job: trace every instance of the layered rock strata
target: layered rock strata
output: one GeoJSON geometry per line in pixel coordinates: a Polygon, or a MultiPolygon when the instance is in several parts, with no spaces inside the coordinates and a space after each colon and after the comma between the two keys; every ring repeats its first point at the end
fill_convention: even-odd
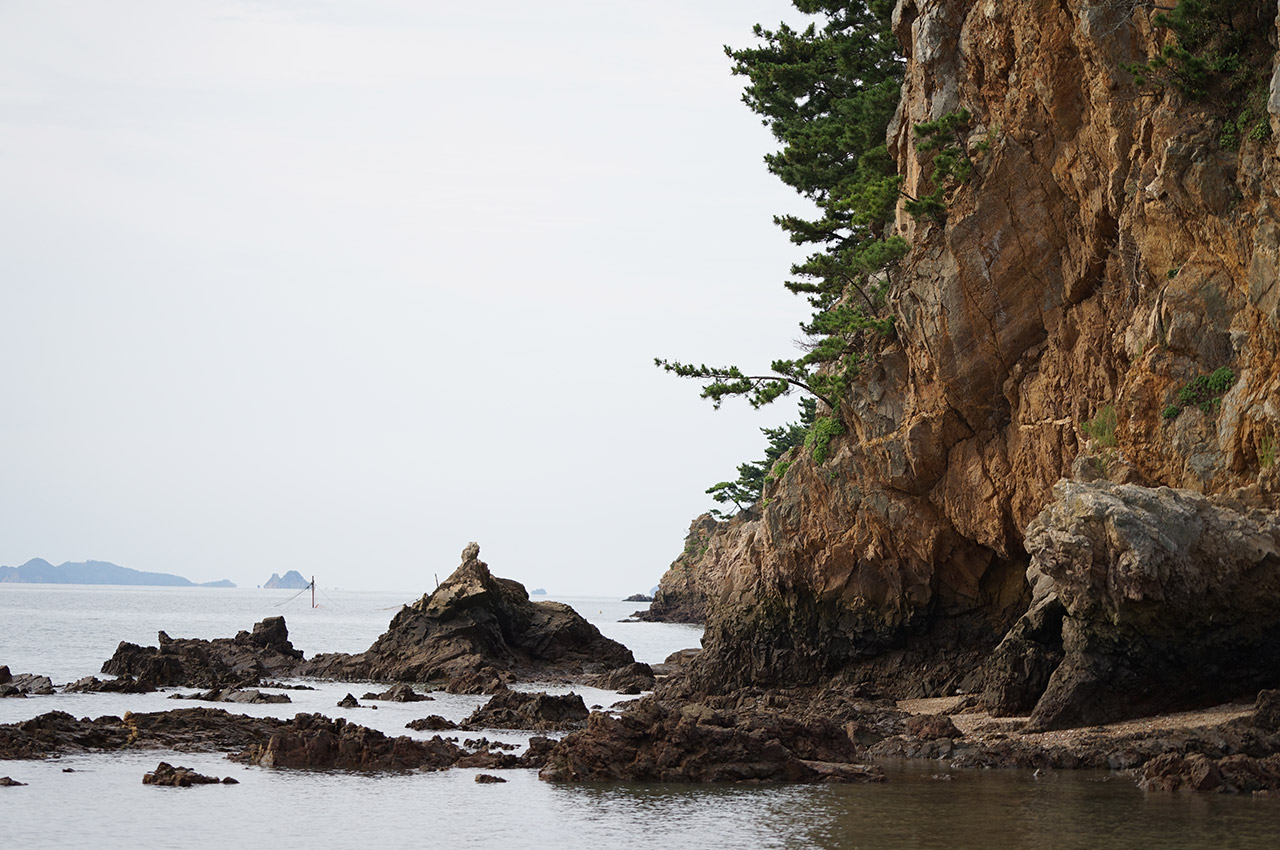
{"type": "MultiPolygon", "coordinates": [[[[1280,228],[1276,227],[1280,165],[1274,138],[1225,150],[1217,139],[1227,117],[1223,104],[1190,102],[1171,88],[1154,98],[1142,96],[1122,66],[1156,54],[1168,36],[1142,4],[1067,2],[990,3],[973,0],[901,0],[894,27],[908,57],[906,83],[888,140],[909,196],[931,191],[929,155],[916,150],[912,125],[964,108],[971,112],[974,174],[950,195],[944,222],[900,215],[897,229],[913,243],[891,294],[899,338],[884,345],[839,413],[847,428],[820,465],[798,450],[784,474],[765,488],[766,504],[725,532],[709,528],[698,563],[710,608],[704,655],[693,671],[699,690],[715,693],[746,685],[816,683],[833,676],[876,683],[905,698],[979,689],[986,660],[1011,627],[1027,633],[1040,627],[1021,618],[1032,603],[1027,526],[1053,499],[1054,483],[1072,476],[1180,488],[1267,513],[1280,509],[1274,447],[1280,438],[1280,228]],[[1209,404],[1177,406],[1181,388],[1224,367],[1232,379],[1209,404]],[[1114,428],[1091,428],[1104,408],[1116,414],[1114,428]]],[[[1033,663],[1044,682],[1060,663],[1052,649],[1033,663]]]]}

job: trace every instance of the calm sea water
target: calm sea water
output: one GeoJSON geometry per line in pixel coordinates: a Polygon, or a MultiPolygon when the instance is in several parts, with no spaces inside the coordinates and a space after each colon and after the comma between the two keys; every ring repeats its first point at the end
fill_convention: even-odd
{"type": "MultiPolygon", "coordinates": [[[[237,765],[215,754],[133,753],[0,762],[0,773],[30,784],[23,788],[0,788],[0,833],[7,848],[281,847],[354,847],[405,843],[412,847],[569,848],[964,848],[1274,848],[1280,845],[1280,800],[1142,793],[1125,777],[1083,772],[951,771],[942,763],[889,765],[890,781],[884,785],[756,788],[622,784],[567,786],[540,782],[533,771],[504,771],[507,784],[476,785],[473,770],[385,775],[282,771],[237,765]],[[179,789],[142,786],[140,776],[162,759],[217,776],[233,775],[242,784],[179,789]]],[[[382,632],[406,595],[328,592],[317,610],[301,599],[280,608],[289,592],[237,589],[100,588],[0,584],[0,661],[16,672],[44,673],[61,683],[95,673],[121,639],[153,645],[157,629],[176,637],[226,637],[264,617],[283,612],[295,646],[308,653],[363,650],[382,632]]],[[[318,711],[402,735],[406,721],[433,713],[460,720],[485,698],[437,693],[434,703],[382,704],[378,709],[338,709],[335,704],[349,690],[360,696],[367,686],[325,683],[317,691],[292,691],[293,705],[225,706],[252,715],[289,717],[300,711],[318,711]]],[[[566,599],[610,636],[630,646],[639,660],[653,662],[699,641],[699,628],[618,621],[637,606],[612,600],[566,599]]],[[[0,701],[0,723],[21,720],[55,709],[86,717],[204,704],[170,702],[164,695],[61,695],[0,701]]],[[[589,704],[608,706],[623,697],[594,689],[578,689],[589,704]]],[[[497,730],[488,737],[519,743],[527,739],[520,734],[497,730]]]]}

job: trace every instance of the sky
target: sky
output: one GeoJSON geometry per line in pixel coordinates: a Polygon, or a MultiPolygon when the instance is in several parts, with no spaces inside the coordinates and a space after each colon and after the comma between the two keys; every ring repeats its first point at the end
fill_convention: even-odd
{"type": "Polygon", "coordinates": [[[776,143],[742,102],[722,45],[750,46],[752,25],[797,16],[785,0],[653,0],[643,4],[510,0],[471,4],[425,0],[4,0],[0,19],[0,564],[94,560],[252,587],[293,568],[331,588],[426,591],[453,570],[472,539],[495,574],[558,594],[611,596],[649,590],[680,551],[690,520],[714,505],[704,490],[764,454],[760,429],[796,418],[794,399],[757,412],[738,399],[715,411],[692,383],[660,372],[653,357],[760,368],[794,352],[806,304],[780,285],[801,255],[771,219],[806,207],[763,166],[776,143]]]}

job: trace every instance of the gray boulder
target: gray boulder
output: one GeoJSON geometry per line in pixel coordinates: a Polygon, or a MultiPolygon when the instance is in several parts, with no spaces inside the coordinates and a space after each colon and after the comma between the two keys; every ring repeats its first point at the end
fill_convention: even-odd
{"type": "Polygon", "coordinates": [[[1189,491],[1095,482],[1058,482],[1053,500],[1028,526],[1025,543],[1032,560],[1028,575],[1033,587],[1033,605],[1008,634],[987,665],[986,693],[990,708],[1014,710],[1033,702],[1030,724],[1032,729],[1058,729],[1217,704],[1280,685],[1280,516],[1273,512],[1234,506],[1189,491]],[[1060,654],[1061,658],[1040,688],[1046,670],[1060,654]]]}

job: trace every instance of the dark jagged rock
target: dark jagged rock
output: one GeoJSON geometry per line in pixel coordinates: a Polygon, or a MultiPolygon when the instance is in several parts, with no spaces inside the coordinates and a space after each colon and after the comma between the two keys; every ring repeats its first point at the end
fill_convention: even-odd
{"type": "Polygon", "coordinates": [[[424,718],[416,719],[407,723],[406,728],[417,731],[438,731],[458,729],[458,724],[439,715],[431,715],[424,718]]]}
{"type": "Polygon", "coordinates": [[[445,688],[447,693],[467,695],[486,694],[490,695],[505,692],[508,688],[508,682],[513,681],[515,677],[508,673],[503,673],[490,666],[486,666],[476,670],[462,674],[450,680],[445,688]]]}
{"type": "Polygon", "coordinates": [[[1239,793],[1280,792],[1280,754],[1260,759],[1238,754],[1216,759],[1199,753],[1185,755],[1177,753],[1165,753],[1147,761],[1141,769],[1138,784],[1143,790],[1169,792],[1183,790],[1224,793],[1239,793]]]}
{"type": "Polygon", "coordinates": [[[682,782],[778,782],[883,781],[881,769],[857,763],[856,745],[850,729],[842,727],[829,717],[798,717],[773,709],[672,702],[650,695],[619,717],[592,713],[585,730],[569,734],[552,751],[540,777],[554,781],[591,781],[612,780],[682,782]]]}
{"type": "Polygon", "coordinates": [[[101,680],[93,676],[87,676],[67,685],[63,690],[64,693],[147,693],[156,690],[140,683],[131,676],[122,676],[106,680],[101,680]]]}
{"type": "Polygon", "coordinates": [[[508,780],[489,774],[477,774],[474,782],[483,784],[506,783],[508,780]]]}
{"type": "Polygon", "coordinates": [[[228,713],[219,709],[193,708],[163,712],[147,713],[77,719],[64,712],[50,712],[20,723],[0,725],[0,759],[35,759],[58,753],[141,748],[163,748],[202,751],[242,748],[252,743],[265,741],[284,722],[273,718],[256,718],[228,713]]]}
{"type": "Polygon", "coordinates": [[[283,577],[273,572],[270,578],[261,586],[265,589],[285,589],[302,590],[311,587],[311,582],[295,570],[288,570],[283,577]]]}
{"type": "Polygon", "coordinates": [[[437,736],[425,742],[403,736],[391,738],[378,731],[341,720],[332,720],[315,714],[300,714],[272,734],[265,744],[254,744],[233,757],[239,761],[266,767],[356,770],[404,770],[417,769],[434,770],[450,767],[467,753],[437,736]]]}
{"type": "Polygon", "coordinates": [[[906,719],[904,726],[906,734],[919,740],[930,740],[960,737],[960,733],[950,717],[941,715],[916,715],[906,719]]]}
{"type": "Polygon", "coordinates": [[[540,736],[532,736],[529,741],[528,748],[521,757],[521,766],[540,769],[546,766],[550,754],[558,743],[556,739],[540,736]]]}
{"type": "Polygon", "coordinates": [[[168,699],[180,699],[243,704],[273,704],[292,703],[291,698],[283,694],[268,694],[256,689],[223,688],[205,691],[187,695],[175,694],[171,695],[168,699]]]}
{"type": "Polygon", "coordinates": [[[337,707],[350,708],[357,708],[361,707],[357,699],[350,693],[349,693],[337,703],[337,707]]]}
{"type": "Polygon", "coordinates": [[[590,713],[580,695],[574,694],[555,696],[544,693],[529,693],[509,690],[496,695],[465,719],[463,725],[468,728],[499,728],[544,731],[578,728],[586,721],[590,713]]]}
{"type": "Polygon", "coordinates": [[[10,683],[12,680],[12,676],[8,666],[6,665],[0,667],[0,685],[4,685],[10,683]]]}
{"type": "Polygon", "coordinates": [[[1035,695],[1032,729],[1058,729],[1212,705],[1280,685],[1280,515],[1271,512],[1229,507],[1190,491],[1095,482],[1063,482],[1054,487],[1055,500],[1027,528],[1026,545],[1033,558],[1028,574],[1036,598],[987,665],[988,697],[998,710],[1018,710],[1035,695]],[[1037,695],[1047,664],[1060,653],[1062,658],[1037,695]]]}
{"type": "Polygon", "coordinates": [[[102,673],[135,678],[140,685],[151,689],[169,686],[214,688],[256,685],[265,677],[290,676],[303,660],[303,654],[291,645],[283,617],[270,617],[256,624],[251,632],[241,631],[233,638],[221,638],[212,640],[171,638],[163,631],[159,632],[158,647],[143,647],[122,641],[112,658],[103,664],[102,673]]]}
{"type": "Polygon", "coordinates": [[[532,602],[521,583],[493,576],[478,556],[480,547],[472,542],[463,553],[463,564],[433,592],[397,613],[386,632],[363,654],[352,656],[338,654],[318,656],[302,669],[303,674],[346,679],[357,678],[409,682],[454,681],[492,668],[499,677],[576,675],[598,672],[635,661],[628,649],[604,636],[566,604],[553,602],[532,602]]]}
{"type": "Polygon", "coordinates": [[[409,685],[402,683],[397,683],[387,690],[380,693],[371,692],[364,694],[362,698],[366,700],[400,702],[410,702],[431,701],[435,698],[428,695],[418,693],[409,685]]]}
{"type": "Polygon", "coordinates": [[[4,667],[4,682],[0,684],[0,697],[24,697],[30,695],[52,695],[54,691],[52,682],[48,677],[30,673],[10,674],[7,667],[4,667]]]}
{"type": "Polygon", "coordinates": [[[720,571],[715,555],[708,557],[709,549],[716,537],[724,535],[730,527],[736,527],[741,521],[719,522],[709,514],[703,514],[692,522],[681,553],[662,576],[657,590],[647,609],[637,611],[631,616],[642,621],[681,623],[702,623],[706,622],[710,596],[719,589],[720,571]]]}
{"type": "Polygon", "coordinates": [[[643,691],[652,690],[656,683],[654,672],[649,665],[639,662],[635,662],[594,678],[589,682],[592,686],[629,695],[639,694],[643,691]]]}
{"type": "Polygon", "coordinates": [[[28,783],[19,782],[7,776],[0,777],[0,787],[25,787],[28,783]]]}
{"type": "MultiPolygon", "coordinates": [[[[201,774],[189,768],[174,765],[161,761],[155,770],[145,773],[142,779],[142,784],[175,787],[190,787],[194,785],[215,784],[221,784],[227,781],[218,778],[201,774]]],[[[233,779],[228,777],[228,784],[239,784],[233,779]]]]}

